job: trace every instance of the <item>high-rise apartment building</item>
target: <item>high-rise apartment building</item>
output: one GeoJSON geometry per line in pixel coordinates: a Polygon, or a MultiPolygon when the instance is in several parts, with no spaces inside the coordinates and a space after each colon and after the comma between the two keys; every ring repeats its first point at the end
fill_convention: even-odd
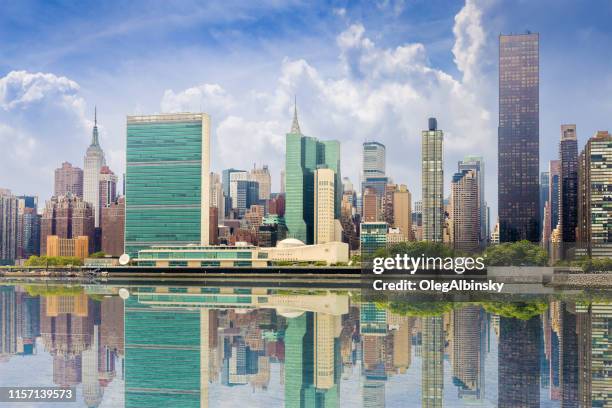
{"type": "Polygon", "coordinates": [[[598,131],[595,136],[589,139],[579,157],[578,206],[578,224],[577,237],[581,252],[593,257],[612,257],[612,135],[606,131],[598,131]]]}
{"type": "Polygon", "coordinates": [[[487,207],[485,199],[485,165],[483,156],[469,155],[464,157],[464,159],[458,163],[458,172],[462,172],[464,170],[471,170],[476,171],[478,183],[478,209],[480,229],[479,236],[479,246],[484,249],[488,240],[487,219],[487,207]]]}
{"type": "Polygon", "coordinates": [[[211,172],[210,177],[210,208],[214,207],[217,208],[218,219],[221,220],[225,219],[225,197],[223,189],[223,185],[221,181],[221,177],[217,173],[211,172]]]}
{"type": "Polygon", "coordinates": [[[72,164],[68,162],[63,162],[60,168],[55,169],[54,192],[55,197],[70,193],[77,196],[83,197],[83,170],[77,167],[72,166],[72,164]]]}
{"type": "Polygon", "coordinates": [[[250,172],[249,176],[250,180],[255,181],[259,184],[259,200],[269,200],[271,193],[271,175],[267,165],[265,165],[261,168],[253,168],[250,172]]]}
{"type": "Polygon", "coordinates": [[[364,222],[372,222],[383,221],[381,213],[381,200],[376,191],[373,188],[367,187],[366,188],[363,193],[362,200],[362,218],[364,222]]]}
{"type": "Polygon", "coordinates": [[[334,232],[335,178],[335,174],[333,170],[326,168],[319,168],[314,171],[314,239],[314,244],[320,244],[335,241],[334,232]]]}
{"type": "Polygon", "coordinates": [[[526,239],[536,243],[539,239],[539,80],[539,36],[536,32],[518,35],[499,35],[499,117],[498,140],[498,197],[500,232],[500,242],[510,242],[526,239]]]}
{"type": "Polygon", "coordinates": [[[37,212],[37,206],[38,198],[33,196],[20,196],[18,198],[17,251],[17,259],[26,259],[33,255],[38,255],[40,252],[40,233],[41,217],[37,212]]]}
{"type": "Polygon", "coordinates": [[[443,131],[437,128],[437,120],[431,117],[428,122],[428,130],[422,131],[422,207],[423,241],[442,242],[444,219],[443,186],[443,131]]]}
{"type": "Polygon", "coordinates": [[[42,255],[46,254],[48,236],[57,236],[63,239],[75,238],[80,236],[84,236],[88,237],[89,252],[93,250],[94,233],[95,229],[94,224],[94,215],[93,208],[89,203],[78,197],[70,195],[53,197],[46,202],[41,221],[40,243],[40,250],[42,255]]]}
{"type": "Polygon", "coordinates": [[[108,255],[117,256],[121,256],[124,252],[125,209],[125,197],[120,197],[115,201],[101,208],[101,250],[108,255]]]}
{"type": "Polygon", "coordinates": [[[406,185],[401,184],[393,193],[393,225],[395,228],[399,228],[400,232],[405,240],[413,240],[412,225],[411,194],[406,185]]]}
{"type": "Polygon", "coordinates": [[[296,238],[308,244],[314,243],[314,171],[322,165],[334,171],[335,194],[334,203],[334,218],[339,220],[341,201],[340,144],[336,141],[318,141],[316,138],[302,135],[297,118],[297,109],[294,109],[294,116],[290,132],[286,136],[286,167],[285,218],[289,237],[296,238]]]}
{"type": "MultiPolygon", "coordinates": [[[[240,208],[245,209],[245,207],[241,207],[238,202],[238,182],[242,181],[246,182],[249,177],[248,171],[238,170],[234,170],[229,173],[229,195],[231,203],[230,209],[235,209],[240,208]]],[[[243,183],[243,186],[247,185],[243,183]]]]}
{"type": "Polygon", "coordinates": [[[87,149],[84,159],[83,184],[83,200],[91,205],[94,212],[95,228],[99,227],[99,204],[100,200],[99,193],[99,178],[102,167],[105,166],[105,155],[99,143],[99,136],[97,124],[97,112],[94,121],[94,125],[92,133],[92,139],[90,145],[87,149]]]}
{"type": "Polygon", "coordinates": [[[551,160],[549,163],[549,193],[548,200],[550,204],[551,212],[551,219],[550,232],[556,228],[557,228],[559,220],[559,203],[560,195],[561,173],[561,164],[559,160],[551,160]]]}
{"type": "Polygon", "coordinates": [[[386,148],[384,144],[375,141],[363,142],[363,154],[362,158],[363,172],[363,181],[370,177],[384,177],[386,170],[386,148]]]}
{"type": "Polygon", "coordinates": [[[480,205],[478,188],[479,186],[478,173],[473,170],[464,170],[454,174],[451,185],[451,203],[452,213],[450,223],[450,234],[454,249],[464,252],[472,253],[477,252],[482,249],[480,235],[481,230],[479,209],[480,205]]]}
{"type": "Polygon", "coordinates": [[[210,144],[210,116],[204,113],[171,114],[127,116],[127,153],[125,243],[125,252],[134,255],[140,249],[153,245],[175,245],[198,244],[205,245],[209,244],[210,144]]]}
{"type": "Polygon", "coordinates": [[[576,129],[576,125],[561,125],[561,139],[559,147],[560,170],[559,207],[559,227],[561,232],[562,246],[562,257],[567,258],[572,254],[576,241],[577,214],[578,186],[578,153],[576,129]]]}
{"type": "Polygon", "coordinates": [[[109,205],[115,201],[117,197],[117,187],[118,177],[112,172],[108,166],[103,166],[100,171],[99,178],[99,206],[100,210],[105,207],[109,205]]]}
{"type": "Polygon", "coordinates": [[[10,190],[6,189],[0,189],[0,265],[5,264],[12,265],[16,258],[18,231],[18,198],[12,194],[10,190]]]}

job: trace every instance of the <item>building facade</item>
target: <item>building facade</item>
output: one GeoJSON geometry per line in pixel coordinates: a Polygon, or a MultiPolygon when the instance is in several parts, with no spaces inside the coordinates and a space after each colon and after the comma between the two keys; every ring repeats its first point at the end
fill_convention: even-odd
{"type": "Polygon", "coordinates": [[[69,195],[58,197],[53,197],[45,203],[41,221],[40,244],[40,250],[42,255],[46,255],[47,243],[47,237],[53,235],[67,239],[82,236],[88,236],[89,252],[92,252],[93,248],[95,233],[93,207],[82,199],[78,197],[69,195]]]}
{"type": "Polygon", "coordinates": [[[525,239],[535,242],[539,241],[540,230],[539,225],[539,71],[539,36],[536,32],[518,35],[499,35],[499,117],[498,140],[498,196],[500,235],[500,242],[511,242],[525,239]]]}
{"type": "Polygon", "coordinates": [[[444,219],[443,186],[443,131],[437,128],[437,120],[430,117],[428,129],[422,132],[422,211],[423,241],[442,242],[444,219]]]}
{"type": "Polygon", "coordinates": [[[72,164],[68,162],[64,162],[60,168],[55,169],[54,186],[54,195],[57,196],[65,195],[69,193],[83,198],[83,171],[81,168],[72,166],[72,164]]]}
{"type": "Polygon", "coordinates": [[[464,157],[464,159],[458,163],[458,171],[461,172],[464,170],[471,170],[476,171],[478,183],[478,208],[480,229],[479,236],[479,244],[481,248],[486,247],[489,233],[487,229],[488,224],[487,219],[487,205],[485,199],[485,167],[484,158],[481,156],[469,155],[464,157]]]}
{"type": "Polygon", "coordinates": [[[559,147],[560,171],[559,202],[559,225],[562,241],[561,256],[566,259],[572,256],[576,241],[578,186],[578,151],[576,129],[576,125],[561,125],[561,139],[559,147]]]}
{"type": "Polygon", "coordinates": [[[377,250],[387,246],[387,239],[388,225],[384,222],[363,222],[360,226],[360,233],[361,255],[362,261],[371,260],[377,250]]]}
{"type": "Polygon", "coordinates": [[[594,257],[612,257],[612,135],[606,131],[598,131],[595,136],[589,139],[579,157],[578,208],[578,227],[577,232],[578,243],[582,253],[594,257]]]}
{"type": "Polygon", "coordinates": [[[125,252],[134,256],[140,249],[153,245],[174,244],[178,245],[195,244],[207,245],[209,241],[210,147],[210,116],[204,113],[183,113],[139,116],[127,116],[127,148],[125,252]]]}
{"type": "Polygon", "coordinates": [[[412,215],[411,194],[406,185],[399,185],[397,189],[393,193],[393,224],[395,228],[399,228],[400,232],[404,237],[405,240],[413,240],[412,221],[412,215]]]}
{"type": "Polygon", "coordinates": [[[330,242],[335,240],[334,233],[335,175],[333,170],[326,168],[319,168],[314,171],[314,244],[321,244],[330,242]]]}
{"type": "Polygon", "coordinates": [[[265,165],[261,168],[253,168],[250,173],[249,176],[251,180],[256,181],[259,185],[259,200],[269,200],[271,193],[271,175],[267,165],[265,165]]]}
{"type": "Polygon", "coordinates": [[[370,177],[381,177],[385,176],[386,168],[386,148],[384,144],[375,141],[363,142],[363,153],[362,157],[363,175],[363,181],[370,177]]]}
{"type": "Polygon", "coordinates": [[[479,184],[478,175],[474,170],[464,170],[454,174],[451,185],[451,205],[452,211],[450,223],[451,234],[451,240],[454,248],[459,251],[470,253],[477,252],[482,249],[480,235],[481,230],[479,208],[480,205],[478,188],[479,184]]]}
{"type": "Polygon", "coordinates": [[[108,255],[111,255],[116,257],[121,256],[124,252],[125,212],[125,197],[120,197],[115,201],[106,206],[101,209],[101,226],[102,230],[101,239],[101,250],[108,255]]]}
{"type": "Polygon", "coordinates": [[[18,231],[18,198],[12,194],[10,190],[6,189],[0,189],[0,265],[12,265],[16,258],[18,231]]]}

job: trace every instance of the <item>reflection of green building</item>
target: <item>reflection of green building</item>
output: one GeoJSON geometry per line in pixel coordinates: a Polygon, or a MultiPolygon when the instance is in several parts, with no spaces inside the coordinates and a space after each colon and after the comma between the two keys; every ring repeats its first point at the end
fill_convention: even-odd
{"type": "Polygon", "coordinates": [[[306,136],[301,133],[297,119],[297,110],[295,110],[291,131],[286,135],[286,164],[285,181],[286,197],[285,218],[289,237],[295,238],[311,245],[314,241],[314,172],[320,165],[332,169],[335,173],[335,218],[340,219],[341,189],[340,158],[340,145],[338,141],[319,141],[315,138],[306,136]]]}
{"type": "Polygon", "coordinates": [[[126,189],[125,251],[133,256],[140,249],[153,245],[165,245],[208,244],[209,190],[209,155],[210,119],[207,114],[182,113],[145,116],[128,116],[127,121],[127,139],[126,160],[127,164],[126,189]]]}
{"type": "Polygon", "coordinates": [[[207,379],[201,376],[200,363],[202,345],[200,336],[201,324],[201,313],[199,309],[173,308],[155,308],[139,303],[137,297],[131,296],[125,303],[125,408],[145,408],[178,406],[183,407],[201,407],[201,398],[207,400],[207,379]]]}
{"type": "Polygon", "coordinates": [[[370,302],[366,303],[362,303],[360,307],[360,330],[362,335],[378,335],[383,336],[387,334],[387,313],[385,309],[377,307],[375,303],[370,302]]]}
{"type": "MultiPolygon", "coordinates": [[[[287,318],[287,328],[285,332],[285,408],[318,408],[337,407],[339,403],[339,383],[341,371],[340,346],[339,338],[326,339],[334,343],[334,369],[333,378],[334,384],[327,388],[316,388],[315,383],[316,351],[317,345],[315,341],[315,327],[316,313],[306,312],[297,317],[287,318]]],[[[316,339],[319,341],[326,340],[316,339]]]]}

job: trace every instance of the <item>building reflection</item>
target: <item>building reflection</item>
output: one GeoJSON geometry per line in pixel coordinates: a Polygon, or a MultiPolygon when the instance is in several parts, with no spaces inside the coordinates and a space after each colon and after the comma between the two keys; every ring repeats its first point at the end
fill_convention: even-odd
{"type": "Polygon", "coordinates": [[[116,295],[118,288],[103,287],[43,288],[1,286],[0,291],[0,364],[5,365],[20,356],[25,363],[32,354],[49,353],[54,385],[78,387],[82,404],[91,407],[106,405],[132,407],[216,407],[220,396],[230,402],[245,389],[251,397],[238,403],[251,407],[251,399],[271,392],[286,407],[335,407],[348,404],[366,407],[394,406],[406,401],[422,407],[489,406],[493,401],[500,407],[538,407],[546,401],[556,401],[560,407],[607,407],[612,405],[612,349],[609,338],[612,332],[612,305],[602,302],[550,301],[539,311],[521,303],[491,310],[487,304],[417,305],[417,314],[405,314],[402,307],[354,301],[349,293],[326,291],[281,291],[270,288],[159,286],[131,287],[125,300],[116,295]]]}

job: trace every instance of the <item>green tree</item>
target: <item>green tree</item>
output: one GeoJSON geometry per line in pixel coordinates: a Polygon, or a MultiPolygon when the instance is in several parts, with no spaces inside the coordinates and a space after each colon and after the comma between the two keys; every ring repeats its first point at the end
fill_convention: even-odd
{"type": "Polygon", "coordinates": [[[403,255],[405,254],[415,258],[423,256],[428,257],[453,257],[455,254],[453,250],[447,246],[441,243],[422,241],[411,241],[407,242],[403,242],[391,245],[386,248],[382,248],[376,251],[374,257],[393,257],[398,254],[403,255]]]}
{"type": "Polygon", "coordinates": [[[51,266],[49,267],[66,266],[70,265],[75,266],[82,266],[83,262],[80,258],[76,257],[54,256],[32,256],[23,264],[28,267],[44,267],[51,266]]]}
{"type": "Polygon", "coordinates": [[[485,261],[488,266],[546,266],[548,262],[548,256],[545,250],[538,245],[526,240],[510,243],[505,243],[489,247],[484,252],[485,261]]]}
{"type": "Polygon", "coordinates": [[[107,256],[107,254],[106,253],[102,251],[97,251],[99,252],[95,252],[89,255],[90,258],[103,258],[107,256]]]}

